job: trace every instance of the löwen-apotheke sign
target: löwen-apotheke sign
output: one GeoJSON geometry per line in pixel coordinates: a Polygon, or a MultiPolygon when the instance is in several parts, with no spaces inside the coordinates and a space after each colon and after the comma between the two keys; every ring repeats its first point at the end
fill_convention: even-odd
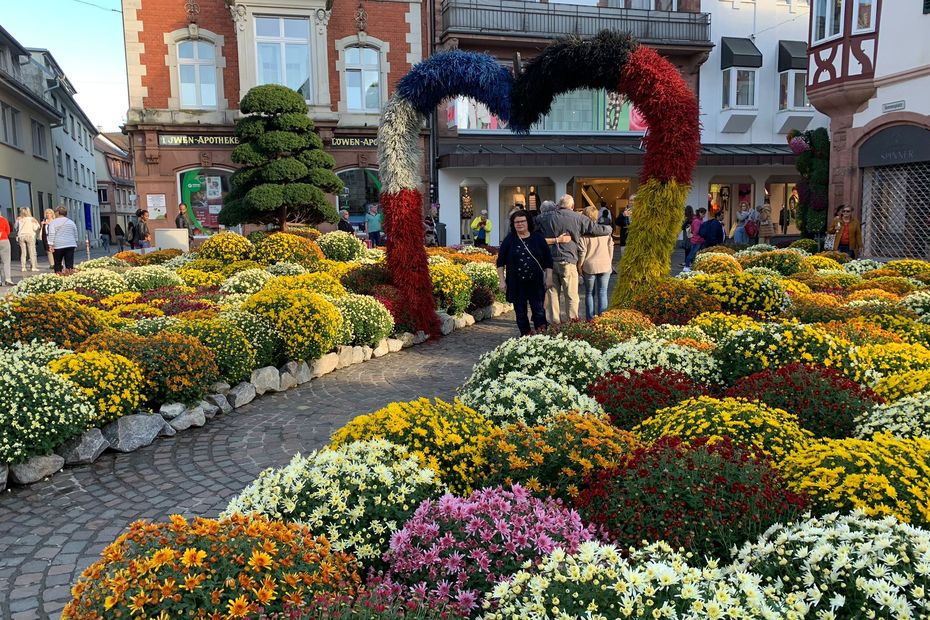
{"type": "Polygon", "coordinates": [[[159,145],[166,147],[234,147],[239,144],[239,137],[232,135],[179,134],[159,134],[159,145]]]}
{"type": "Polygon", "coordinates": [[[332,137],[330,141],[330,145],[332,149],[351,148],[377,148],[377,137],[343,137],[332,137]]]}

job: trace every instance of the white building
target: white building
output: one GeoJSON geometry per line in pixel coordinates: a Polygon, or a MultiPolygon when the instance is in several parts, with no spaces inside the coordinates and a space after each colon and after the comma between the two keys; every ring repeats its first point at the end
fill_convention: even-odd
{"type": "Polygon", "coordinates": [[[96,170],[93,141],[98,132],[93,124],[74,99],[76,91],[49,50],[30,48],[31,62],[22,69],[30,72],[37,83],[44,84],[44,97],[63,117],[62,124],[52,128],[53,161],[57,174],[57,187],[58,205],[67,207],[69,216],[77,225],[80,245],[89,238],[95,246],[99,236],[100,215],[97,194],[96,170]]]}
{"type": "Polygon", "coordinates": [[[711,165],[706,155],[696,170],[689,201],[694,207],[711,205],[724,210],[728,229],[742,200],[756,207],[769,202],[777,233],[795,234],[797,230],[793,223],[786,221],[791,190],[800,179],[786,140],[789,130],[804,131],[828,125],[829,119],[811,106],[806,97],[809,8],[808,0],[704,0],[701,9],[710,13],[714,48],[701,68],[699,93],[704,149],[747,154],[741,161],[728,162],[724,155],[711,165]]]}

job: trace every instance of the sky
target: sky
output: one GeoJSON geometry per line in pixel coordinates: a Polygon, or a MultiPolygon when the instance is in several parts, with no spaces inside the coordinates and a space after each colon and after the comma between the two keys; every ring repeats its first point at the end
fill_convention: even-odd
{"type": "Polygon", "coordinates": [[[0,0],[0,24],[24,46],[48,49],[52,54],[77,91],[76,100],[95,126],[100,126],[105,131],[117,131],[124,122],[128,104],[128,98],[120,0],[0,0]]]}

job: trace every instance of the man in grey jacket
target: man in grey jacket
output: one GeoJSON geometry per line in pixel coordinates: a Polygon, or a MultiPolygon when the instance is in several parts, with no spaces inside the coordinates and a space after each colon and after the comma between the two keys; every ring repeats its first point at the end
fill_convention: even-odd
{"type": "Polygon", "coordinates": [[[611,234],[611,227],[598,224],[580,214],[574,212],[574,198],[568,194],[561,196],[557,208],[553,210],[551,202],[543,203],[542,212],[536,222],[537,228],[547,239],[567,235],[572,238],[569,242],[551,244],[550,249],[553,259],[553,288],[547,298],[547,318],[550,323],[564,322],[578,318],[579,304],[580,300],[578,267],[579,249],[578,241],[583,236],[603,236],[611,234]]]}

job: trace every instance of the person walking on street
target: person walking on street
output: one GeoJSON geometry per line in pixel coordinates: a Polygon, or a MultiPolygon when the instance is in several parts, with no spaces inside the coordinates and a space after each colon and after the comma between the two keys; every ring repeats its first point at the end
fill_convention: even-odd
{"type": "Polygon", "coordinates": [[[553,271],[552,257],[545,240],[534,228],[532,216],[526,210],[518,210],[510,215],[510,231],[501,244],[496,263],[500,288],[506,295],[507,300],[514,304],[517,324],[521,335],[531,334],[530,320],[527,310],[528,305],[532,319],[532,326],[538,331],[547,328],[547,322],[544,304],[545,290],[552,287],[553,271]]]}
{"type": "MultiPolygon", "coordinates": [[[[488,245],[488,241],[492,228],[492,224],[488,217],[488,210],[482,210],[479,216],[474,219],[471,224],[471,228],[473,232],[474,245],[480,247],[484,247],[488,245]]],[[[512,210],[511,215],[516,212],[512,210]]]]}
{"type": "Polygon", "coordinates": [[[119,252],[122,252],[125,244],[126,244],[126,235],[125,233],[119,224],[116,224],[114,231],[116,238],[119,252]]]}
{"type": "MultiPolygon", "coordinates": [[[[691,228],[694,217],[694,210],[691,205],[687,205],[685,209],[684,218],[681,225],[682,243],[682,248],[684,252],[686,260],[691,248],[691,228]]],[[[683,262],[681,266],[686,266],[683,262]]]]}
{"type": "Polygon", "coordinates": [[[0,216],[0,267],[2,270],[4,284],[12,286],[13,284],[11,272],[11,260],[10,227],[9,223],[5,217],[0,216]]]}
{"type": "MultiPolygon", "coordinates": [[[[613,253],[614,247],[612,234],[603,236],[581,237],[579,241],[579,252],[578,271],[584,278],[586,293],[586,318],[590,320],[606,311],[608,304],[608,286],[613,264],[613,253]]],[[[583,214],[596,223],[599,218],[598,209],[592,206],[588,206],[583,210],[583,214]]]]}
{"type": "Polygon", "coordinates": [[[704,241],[700,234],[700,230],[707,212],[706,208],[701,207],[697,211],[692,219],[689,229],[689,233],[690,248],[686,257],[685,264],[683,271],[690,272],[694,259],[701,248],[704,241]]]}
{"type": "Polygon", "coordinates": [[[701,244],[701,249],[704,249],[723,244],[725,240],[725,231],[721,220],[724,212],[720,210],[715,217],[711,217],[700,226],[698,234],[703,240],[701,244]]]}
{"type": "Polygon", "coordinates": [[[580,300],[579,293],[579,242],[583,236],[606,236],[611,234],[611,227],[598,224],[588,217],[574,212],[574,198],[567,194],[560,198],[557,209],[553,210],[547,208],[549,201],[543,203],[543,212],[537,220],[537,226],[544,238],[560,238],[564,235],[569,235],[571,240],[567,242],[557,242],[550,246],[553,262],[553,289],[548,299],[547,312],[550,323],[565,322],[578,318],[580,300]]]}
{"type": "Polygon", "coordinates": [[[852,258],[856,258],[857,253],[860,252],[863,246],[861,226],[858,220],[852,216],[852,207],[843,204],[838,210],[840,215],[835,218],[828,230],[828,234],[836,234],[834,245],[835,249],[846,254],[852,258]]]}
{"type": "Polygon", "coordinates": [[[376,247],[381,244],[381,240],[383,228],[384,215],[380,213],[377,205],[373,204],[369,206],[369,210],[365,217],[365,228],[372,246],[376,247]]]}
{"type": "Polygon", "coordinates": [[[15,226],[16,238],[19,244],[20,252],[21,270],[26,272],[27,256],[31,263],[31,271],[35,272],[38,271],[36,249],[36,235],[40,231],[41,226],[37,219],[32,215],[28,208],[21,208],[15,226]]]}
{"type": "Polygon", "coordinates": [[[41,238],[50,269],[52,268],[54,262],[52,250],[48,239],[49,227],[55,218],[55,212],[51,209],[46,209],[44,213],[44,218],[41,224],[41,238]]]}
{"type": "Polygon", "coordinates": [[[111,239],[109,223],[105,221],[101,225],[100,233],[100,237],[103,248],[108,256],[110,252],[111,239]]]}
{"type": "Polygon", "coordinates": [[[138,241],[139,248],[152,248],[152,235],[148,225],[149,213],[147,210],[142,210],[139,217],[139,222],[136,228],[136,234],[138,241]]]}
{"type": "Polygon", "coordinates": [[[77,246],[78,234],[77,228],[73,221],[67,217],[67,209],[63,205],[57,209],[57,216],[49,226],[49,244],[53,252],[54,262],[54,271],[59,274],[63,268],[72,270],[74,266],[74,253],[77,246]]]}

